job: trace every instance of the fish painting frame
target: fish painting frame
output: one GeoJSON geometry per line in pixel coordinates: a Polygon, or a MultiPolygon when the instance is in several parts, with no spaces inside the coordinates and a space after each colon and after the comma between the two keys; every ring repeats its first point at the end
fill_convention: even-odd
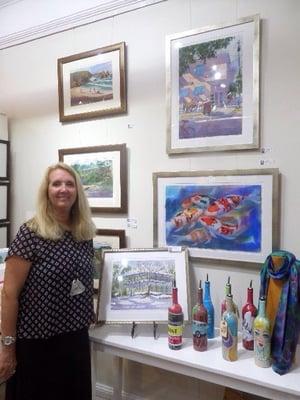
{"type": "Polygon", "coordinates": [[[218,26],[209,26],[170,35],[166,37],[166,84],[167,106],[167,154],[210,152],[240,150],[250,150],[259,148],[259,74],[260,52],[260,20],[259,15],[254,15],[229,23],[218,26]]]}
{"type": "Polygon", "coordinates": [[[58,149],[59,161],[63,162],[71,166],[80,176],[87,199],[92,211],[104,213],[127,213],[128,208],[127,175],[127,151],[126,144],[117,144],[113,145],[95,146],[76,148],[58,149]]]}
{"type": "Polygon", "coordinates": [[[59,106],[59,118],[60,122],[68,122],[119,114],[127,112],[126,72],[125,61],[125,53],[126,49],[125,42],[121,42],[115,44],[57,59],[58,88],[59,106]]]}
{"type": "Polygon", "coordinates": [[[279,248],[280,222],[279,214],[280,194],[280,175],[278,169],[263,169],[178,172],[157,172],[153,174],[154,246],[187,246],[191,257],[200,258],[223,263],[251,263],[259,266],[271,252],[279,248]]]}
{"type": "Polygon", "coordinates": [[[178,300],[182,307],[184,315],[184,321],[189,323],[190,307],[188,260],[188,254],[187,249],[180,247],[174,248],[124,249],[103,250],[103,266],[100,278],[100,293],[97,316],[97,322],[109,324],[131,323],[151,323],[155,322],[168,323],[168,309],[171,305],[172,299],[172,287],[175,278],[178,289],[178,300]]]}

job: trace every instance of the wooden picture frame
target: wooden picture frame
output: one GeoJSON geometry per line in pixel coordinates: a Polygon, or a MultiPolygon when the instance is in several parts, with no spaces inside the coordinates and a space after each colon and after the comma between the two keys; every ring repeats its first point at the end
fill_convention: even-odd
{"type": "Polygon", "coordinates": [[[154,233],[154,246],[172,246],[179,245],[188,247],[191,257],[202,258],[223,263],[227,261],[231,263],[236,262],[240,265],[246,263],[261,264],[272,251],[279,248],[279,206],[280,202],[279,183],[279,169],[254,169],[252,170],[236,170],[181,172],[159,172],[153,174],[154,233]]]}
{"type": "Polygon", "coordinates": [[[107,213],[126,213],[128,209],[127,194],[127,153],[126,144],[98,146],[63,149],[58,150],[59,160],[73,167],[80,175],[91,210],[96,212],[107,213]]]}
{"type": "Polygon", "coordinates": [[[59,118],[61,122],[75,121],[112,115],[123,113],[127,112],[126,85],[125,56],[125,42],[121,42],[115,44],[61,58],[57,60],[58,82],[59,110],[59,118]]]}
{"type": "Polygon", "coordinates": [[[172,285],[175,277],[178,288],[179,302],[183,308],[184,320],[188,323],[190,312],[189,278],[187,250],[178,247],[173,251],[169,249],[136,249],[104,250],[103,268],[101,276],[100,293],[97,316],[98,322],[113,323],[132,323],[133,321],[142,323],[167,322],[168,318],[168,308],[171,304],[172,285]]]}
{"type": "Polygon", "coordinates": [[[168,112],[167,135],[167,150],[168,154],[216,151],[257,149],[259,145],[259,71],[260,25],[259,14],[241,19],[236,22],[219,26],[211,26],[170,35],[166,39],[166,75],[168,112]]]}

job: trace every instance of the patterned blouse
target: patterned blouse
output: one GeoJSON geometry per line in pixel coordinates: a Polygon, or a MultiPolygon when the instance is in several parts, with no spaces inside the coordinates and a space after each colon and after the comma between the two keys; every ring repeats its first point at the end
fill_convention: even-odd
{"type": "Polygon", "coordinates": [[[86,241],[75,241],[70,232],[65,232],[63,238],[57,241],[45,239],[38,235],[23,223],[9,249],[8,256],[16,255],[32,262],[30,270],[19,298],[19,308],[17,324],[17,337],[30,339],[39,338],[47,338],[62,333],[75,331],[89,326],[93,319],[93,247],[92,240],[86,241]],[[74,296],[70,294],[72,282],[77,277],[86,289],[82,293],[74,296]]]}

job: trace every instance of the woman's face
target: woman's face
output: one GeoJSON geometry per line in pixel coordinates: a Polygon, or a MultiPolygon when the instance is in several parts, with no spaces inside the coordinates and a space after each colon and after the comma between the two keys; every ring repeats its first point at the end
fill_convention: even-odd
{"type": "Polygon", "coordinates": [[[77,195],[77,191],[76,184],[75,180],[71,174],[66,171],[59,168],[52,171],[49,175],[48,194],[49,200],[55,210],[59,212],[67,212],[69,213],[76,199],[77,195]]]}

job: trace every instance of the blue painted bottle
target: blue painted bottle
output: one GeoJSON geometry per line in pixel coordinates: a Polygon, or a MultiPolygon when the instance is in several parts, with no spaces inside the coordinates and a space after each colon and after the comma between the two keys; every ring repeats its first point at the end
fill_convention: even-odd
{"type": "Polygon", "coordinates": [[[211,299],[210,288],[210,282],[208,279],[208,273],[206,278],[205,285],[205,289],[204,298],[203,302],[208,314],[208,322],[207,335],[208,339],[214,338],[214,307],[211,299]]]}

